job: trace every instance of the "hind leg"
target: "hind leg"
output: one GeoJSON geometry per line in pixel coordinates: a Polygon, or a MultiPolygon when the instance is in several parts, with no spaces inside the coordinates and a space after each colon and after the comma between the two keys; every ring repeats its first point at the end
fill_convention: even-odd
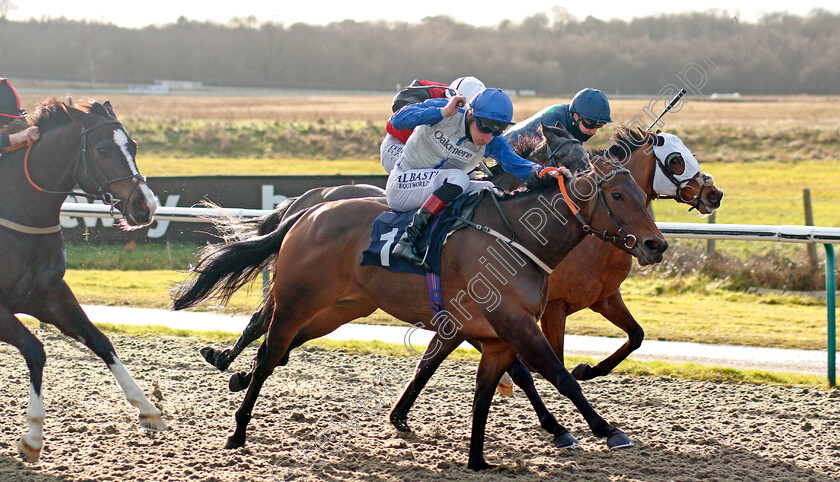
{"type": "Polygon", "coordinates": [[[372,314],[376,307],[366,303],[351,301],[344,301],[322,310],[313,307],[303,310],[300,302],[293,306],[277,303],[273,315],[265,340],[261,345],[251,372],[246,374],[240,373],[234,374],[248,390],[242,403],[235,416],[236,428],[233,434],[227,439],[226,448],[236,448],[245,445],[247,427],[252,417],[252,412],[264,382],[280,362],[288,357],[290,350],[312,339],[328,334],[347,322],[372,314]],[[309,315],[309,319],[300,320],[309,315]]]}
{"type": "Polygon", "coordinates": [[[210,347],[204,347],[199,351],[206,361],[221,371],[225,371],[229,366],[245,348],[267,332],[273,310],[273,303],[270,298],[260,310],[253,313],[248,324],[232,348],[221,350],[210,347]]]}
{"type": "Polygon", "coordinates": [[[90,349],[105,362],[130,404],[139,410],[138,418],[142,427],[151,430],[165,430],[166,426],[161,416],[161,412],[147,399],[142,390],[134,380],[116,354],[112,344],[104,334],[93,325],[76,300],[66,283],[62,282],[60,286],[54,289],[38,308],[30,313],[39,320],[54,325],[66,335],[82,343],[90,349]]]}
{"type": "Polygon", "coordinates": [[[42,389],[43,368],[46,361],[46,357],[42,343],[28,330],[20,322],[13,314],[3,308],[0,312],[0,341],[7,343],[18,348],[25,360],[29,370],[30,386],[26,420],[28,431],[24,433],[18,443],[18,451],[27,462],[34,462],[38,460],[43,446],[43,427],[45,416],[42,389]]]}

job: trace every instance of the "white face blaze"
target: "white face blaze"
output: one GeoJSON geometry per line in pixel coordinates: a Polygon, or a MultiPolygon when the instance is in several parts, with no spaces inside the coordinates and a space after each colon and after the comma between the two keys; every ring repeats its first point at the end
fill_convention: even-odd
{"type": "MultiPolygon", "coordinates": [[[[115,129],[113,136],[115,144],[119,147],[125,158],[127,164],[133,175],[139,175],[139,171],[136,165],[135,159],[131,154],[128,148],[130,139],[122,129],[115,129]]],[[[150,214],[154,214],[158,205],[154,195],[150,188],[143,182],[139,187],[145,199],[150,211],[150,214]]]]}

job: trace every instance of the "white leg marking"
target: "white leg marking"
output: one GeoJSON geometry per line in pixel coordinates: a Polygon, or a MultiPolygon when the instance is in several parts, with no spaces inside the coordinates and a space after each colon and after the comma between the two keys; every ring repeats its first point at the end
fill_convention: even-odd
{"type": "Polygon", "coordinates": [[[36,451],[40,451],[43,446],[43,427],[45,416],[43,397],[36,394],[35,388],[30,383],[30,394],[26,420],[29,429],[22,437],[22,439],[28,447],[36,451]]]}
{"type": "Polygon", "coordinates": [[[160,412],[145,396],[142,390],[136,383],[120,360],[114,355],[115,361],[109,368],[117,382],[123,391],[129,403],[139,409],[141,417],[145,415],[160,416],[160,412]]]}

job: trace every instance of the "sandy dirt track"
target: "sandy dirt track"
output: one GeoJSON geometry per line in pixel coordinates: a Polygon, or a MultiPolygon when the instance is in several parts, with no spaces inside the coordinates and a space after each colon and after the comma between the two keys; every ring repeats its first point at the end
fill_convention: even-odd
{"type": "MultiPolygon", "coordinates": [[[[29,379],[23,359],[13,347],[0,344],[0,412],[0,481],[117,480],[394,480],[669,480],[840,480],[840,391],[682,381],[672,379],[612,376],[582,385],[594,407],[633,438],[636,447],[609,452],[603,440],[592,437],[579,414],[543,380],[536,381],[551,411],[582,441],[580,446],[563,452],[552,447],[521,391],[513,399],[494,398],[484,456],[499,468],[476,474],[465,469],[469,439],[472,392],[476,363],[447,360],[420,399],[410,420],[415,433],[402,436],[385,421],[387,408],[413,367],[414,359],[330,352],[311,349],[295,351],[288,366],[278,368],[264,386],[244,449],[227,450],[222,447],[234,426],[233,415],[244,394],[227,392],[228,374],[216,371],[199,357],[200,342],[190,339],[111,336],[118,353],[144,390],[159,405],[171,430],[163,433],[146,432],[138,427],[134,408],[128,405],[103,363],[82,346],[51,331],[39,333],[49,355],[45,373],[46,441],[40,462],[26,465],[16,455],[16,443],[24,430],[29,379]]],[[[244,353],[233,368],[245,368],[254,350],[244,353]]]]}

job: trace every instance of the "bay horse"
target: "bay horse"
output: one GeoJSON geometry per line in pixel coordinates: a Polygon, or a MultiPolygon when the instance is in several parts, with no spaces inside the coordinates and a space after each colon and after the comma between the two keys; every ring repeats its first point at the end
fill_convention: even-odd
{"type": "Polygon", "coordinates": [[[432,331],[445,330],[481,342],[482,352],[477,375],[468,468],[478,470],[491,467],[483,457],[484,430],[495,386],[517,354],[575,404],[596,437],[606,437],[609,448],[633,445],[628,436],[602,418],[586,400],[580,386],[559,360],[536,324],[546,304],[546,282],[550,271],[589,233],[614,241],[644,264],[659,262],[667,245],[644,205],[645,197],[626,169],[600,162],[596,168],[569,181],[568,196],[563,178],[544,191],[522,192],[498,203],[486,198],[476,208],[473,221],[480,229],[462,229],[451,234],[443,249],[441,275],[443,299],[455,301],[461,320],[448,311],[445,318],[431,317],[425,279],[406,273],[394,273],[378,267],[360,265],[363,250],[368,246],[373,220],[388,208],[377,200],[357,199],[323,203],[286,218],[269,234],[205,248],[190,278],[174,291],[173,310],[186,309],[214,296],[223,302],[257,275],[267,259],[274,258],[275,274],[271,294],[274,306],[269,330],[257,353],[244,401],[236,413],[236,429],[226,442],[228,448],[240,447],[245,444],[247,426],[263,383],[278,364],[286,364],[290,350],[357,318],[367,316],[378,308],[401,320],[432,331]],[[504,265],[491,267],[495,277],[505,268],[512,275],[496,288],[481,271],[488,268],[487,253],[499,253],[497,247],[507,245],[486,232],[518,237],[521,254],[514,254],[514,264],[498,259],[504,265]],[[475,292],[478,278],[493,295],[475,292]],[[517,220],[512,227],[507,219],[517,220]]]}
{"type": "Polygon", "coordinates": [[[84,344],[105,362],[130,404],[138,408],[140,426],[154,430],[166,429],[160,411],[147,398],[117,356],[111,342],[90,321],[64,280],[66,264],[63,238],[59,223],[61,204],[77,184],[88,198],[103,200],[124,215],[119,224],[124,229],[136,229],[152,222],[157,203],[143,176],[139,173],[135,161],[136,145],[116,116],[109,102],[102,104],[94,101],[75,103],[68,96],[68,104],[52,98],[43,100],[37,107],[32,123],[40,128],[41,138],[31,146],[6,153],[0,163],[0,277],[0,340],[18,348],[26,361],[30,378],[30,394],[26,420],[29,430],[19,439],[18,448],[25,460],[33,462],[39,458],[43,443],[44,404],[42,393],[42,378],[46,356],[43,345],[14,315],[23,313],[56,327],[64,334],[84,344]]]}
{"type": "MultiPolygon", "coordinates": [[[[267,234],[275,229],[283,218],[324,202],[377,196],[384,203],[385,190],[378,187],[365,184],[314,188],[297,197],[287,199],[281,203],[270,213],[261,217],[242,220],[224,216],[215,226],[225,240],[232,241],[244,239],[250,236],[267,234]]],[[[512,146],[518,155],[544,166],[557,167],[561,165],[575,171],[589,168],[589,155],[578,140],[562,127],[541,125],[536,136],[527,137],[512,146]]],[[[199,351],[206,361],[221,371],[225,371],[236,357],[249,345],[267,332],[273,307],[270,296],[264,305],[254,312],[242,334],[231,348],[219,349],[208,346],[199,351]]],[[[517,176],[504,172],[499,165],[487,168],[490,172],[484,174],[500,188],[508,190],[523,186],[522,182],[517,176]]],[[[246,387],[245,372],[233,373],[230,385],[232,391],[238,391],[246,387]]]]}

